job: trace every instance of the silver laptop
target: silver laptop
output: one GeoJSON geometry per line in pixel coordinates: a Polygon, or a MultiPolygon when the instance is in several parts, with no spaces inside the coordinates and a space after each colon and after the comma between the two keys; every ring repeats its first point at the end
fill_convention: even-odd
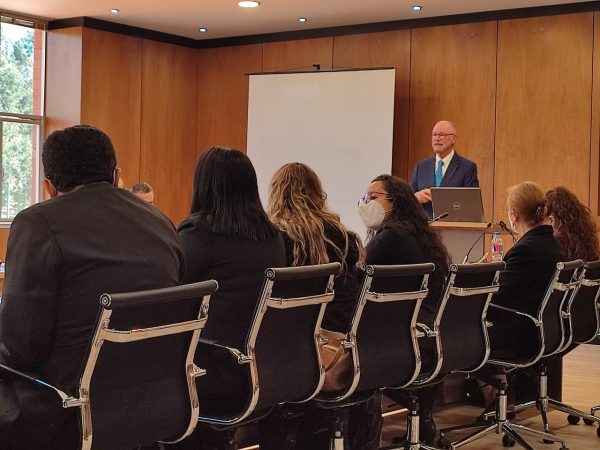
{"type": "Polygon", "coordinates": [[[484,222],[484,217],[482,200],[480,188],[456,187],[431,187],[433,214],[434,218],[444,213],[449,213],[446,217],[439,221],[456,222],[484,222]]]}

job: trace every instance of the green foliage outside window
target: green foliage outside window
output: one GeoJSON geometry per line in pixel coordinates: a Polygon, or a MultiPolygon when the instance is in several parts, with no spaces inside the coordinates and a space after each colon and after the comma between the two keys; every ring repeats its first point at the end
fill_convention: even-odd
{"type": "MultiPolygon", "coordinates": [[[[31,205],[35,198],[34,192],[35,186],[33,169],[37,156],[39,125],[32,123],[20,123],[12,121],[3,115],[0,119],[2,139],[1,170],[0,219],[8,219],[14,217],[19,211],[31,205]]],[[[11,113],[28,115],[39,114],[39,110],[34,112],[34,29],[3,23],[0,29],[0,113],[11,113]]],[[[40,98],[38,105],[42,103],[40,98]]]]}

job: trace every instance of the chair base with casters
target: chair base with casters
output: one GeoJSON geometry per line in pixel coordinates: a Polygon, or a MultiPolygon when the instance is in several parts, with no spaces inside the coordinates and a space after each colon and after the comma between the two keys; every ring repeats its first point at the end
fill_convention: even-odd
{"type": "MultiPolygon", "coordinates": [[[[521,404],[515,405],[514,412],[517,413],[534,406],[537,408],[540,413],[546,434],[550,432],[548,420],[548,409],[553,409],[568,414],[568,420],[570,424],[577,424],[582,418],[587,426],[596,423],[600,426],[600,421],[600,417],[594,416],[594,407],[589,415],[588,414],[569,405],[548,397],[547,386],[547,373],[545,364],[540,364],[537,375],[538,381],[538,399],[521,404]]],[[[600,427],[596,431],[600,438],[600,427]]],[[[600,409],[600,407],[595,408],[600,409]]]]}
{"type": "Polygon", "coordinates": [[[528,450],[535,450],[518,432],[523,432],[543,439],[545,443],[550,443],[557,442],[561,444],[560,450],[569,450],[566,446],[566,441],[549,433],[537,430],[518,424],[512,423],[507,417],[507,397],[506,384],[502,382],[498,385],[497,406],[496,411],[493,418],[467,425],[463,425],[440,430],[440,436],[438,444],[441,448],[453,450],[468,444],[487,434],[491,433],[502,434],[502,442],[504,446],[513,446],[515,443],[528,450]],[[470,429],[479,428],[479,430],[464,438],[454,442],[449,441],[446,434],[451,432],[470,429]]]}

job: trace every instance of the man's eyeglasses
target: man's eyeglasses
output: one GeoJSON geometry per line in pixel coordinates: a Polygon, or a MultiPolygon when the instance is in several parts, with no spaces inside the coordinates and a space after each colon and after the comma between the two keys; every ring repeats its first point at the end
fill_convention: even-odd
{"type": "Polygon", "coordinates": [[[384,198],[388,200],[392,200],[388,195],[387,193],[383,192],[367,192],[358,202],[359,206],[362,203],[368,203],[372,200],[373,200],[380,197],[373,197],[376,196],[385,196],[384,198]]]}
{"type": "Polygon", "coordinates": [[[439,132],[441,133],[433,132],[432,135],[433,138],[437,137],[444,138],[448,136],[452,136],[456,134],[454,133],[447,133],[439,132]]]}

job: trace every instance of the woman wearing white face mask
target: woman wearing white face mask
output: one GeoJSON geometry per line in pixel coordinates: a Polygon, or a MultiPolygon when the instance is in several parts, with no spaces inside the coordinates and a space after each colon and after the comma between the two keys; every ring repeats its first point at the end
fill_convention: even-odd
{"type": "MultiPolygon", "coordinates": [[[[429,296],[423,301],[418,321],[432,326],[434,312],[440,297],[443,285],[450,261],[448,253],[436,231],[430,227],[423,208],[417,200],[411,187],[402,179],[389,175],[380,175],[369,185],[367,193],[359,202],[359,214],[364,223],[369,229],[370,238],[367,243],[366,252],[366,264],[412,264],[430,262],[435,263],[435,269],[429,279],[429,296]]],[[[422,389],[418,394],[421,411],[421,435],[427,444],[432,444],[435,437],[435,427],[432,416],[436,387],[422,389]]],[[[394,391],[387,395],[405,405],[408,398],[394,391]]]]}

